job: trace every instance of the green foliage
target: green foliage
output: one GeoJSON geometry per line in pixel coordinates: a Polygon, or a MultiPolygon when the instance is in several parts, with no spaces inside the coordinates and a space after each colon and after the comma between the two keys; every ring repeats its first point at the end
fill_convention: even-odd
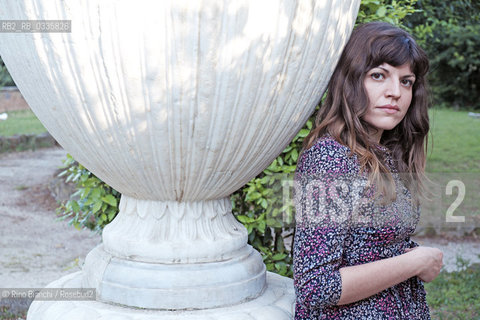
{"type": "Polygon", "coordinates": [[[428,0],[419,0],[417,4],[418,12],[407,19],[407,23],[412,29],[419,42],[426,51],[430,59],[431,69],[430,80],[435,104],[441,104],[466,109],[480,109],[480,2],[473,0],[439,1],[428,0]]]}
{"type": "Polygon", "coordinates": [[[398,26],[402,26],[402,21],[408,16],[416,12],[415,5],[418,0],[400,0],[396,1],[382,0],[362,0],[357,18],[357,24],[375,21],[384,21],[398,26]]]}
{"type": "Polygon", "coordinates": [[[310,118],[306,125],[296,136],[290,144],[260,175],[248,182],[246,186],[232,195],[233,211],[239,221],[245,225],[249,234],[249,243],[262,253],[267,269],[285,276],[292,276],[290,246],[285,245],[286,237],[290,243],[293,241],[294,225],[293,207],[291,201],[291,190],[293,186],[293,176],[303,140],[308,134],[313,124],[313,118],[310,118]]]}
{"type": "Polygon", "coordinates": [[[13,86],[15,85],[8,71],[5,66],[4,62],[3,61],[0,56],[0,88],[4,86],[13,86]]]}
{"type": "Polygon", "coordinates": [[[70,200],[63,204],[56,210],[62,219],[66,219],[69,223],[77,228],[87,228],[96,231],[101,231],[105,225],[112,221],[118,212],[118,205],[121,194],[102,181],[80,164],[79,164],[68,154],[67,159],[63,161],[65,170],[61,172],[59,176],[66,176],[65,182],[75,182],[77,191],[71,196],[70,200]]]}

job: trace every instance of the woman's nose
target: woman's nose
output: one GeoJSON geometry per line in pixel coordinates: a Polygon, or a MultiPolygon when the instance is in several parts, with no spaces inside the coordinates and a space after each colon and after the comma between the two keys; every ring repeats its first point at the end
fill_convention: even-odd
{"type": "Polygon", "coordinates": [[[390,97],[398,99],[399,98],[401,94],[400,81],[395,80],[391,79],[387,84],[386,92],[385,93],[387,97],[390,97]]]}

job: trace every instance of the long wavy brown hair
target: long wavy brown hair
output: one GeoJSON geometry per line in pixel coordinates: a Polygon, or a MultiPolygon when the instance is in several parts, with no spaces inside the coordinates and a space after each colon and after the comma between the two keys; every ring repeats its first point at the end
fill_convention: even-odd
{"type": "Polygon", "coordinates": [[[368,71],[384,63],[397,67],[408,63],[416,77],[413,87],[411,104],[403,120],[394,128],[383,132],[380,143],[389,149],[403,180],[414,195],[419,194],[415,190],[421,191],[425,167],[429,126],[428,110],[429,102],[426,77],[429,67],[428,58],[410,34],[399,28],[383,22],[373,22],[358,26],[353,32],[343,52],[329,83],[326,99],[317,113],[314,128],[304,140],[303,150],[310,148],[318,138],[328,133],[341,144],[349,147],[353,154],[357,155],[361,169],[369,173],[369,181],[379,186],[379,192],[393,201],[396,197],[393,179],[384,162],[383,154],[369,133],[369,126],[364,119],[369,103],[368,95],[364,86],[364,79],[368,71]]]}

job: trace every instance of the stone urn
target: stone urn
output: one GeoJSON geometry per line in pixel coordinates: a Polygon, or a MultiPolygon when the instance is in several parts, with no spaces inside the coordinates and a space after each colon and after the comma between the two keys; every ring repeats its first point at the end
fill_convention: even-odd
{"type": "Polygon", "coordinates": [[[0,20],[70,20],[72,32],[0,33],[0,54],[18,87],[37,116],[57,141],[79,162],[122,194],[119,215],[102,232],[103,243],[89,253],[82,271],[60,279],[48,286],[58,288],[96,288],[96,301],[35,301],[29,310],[28,319],[292,319],[295,296],[291,280],[266,272],[261,256],[247,244],[247,230],[232,216],[229,196],[268,166],[293,138],[312,113],[322,94],[353,27],[360,1],[262,0],[48,0],[3,0],[0,12],[0,20]]]}

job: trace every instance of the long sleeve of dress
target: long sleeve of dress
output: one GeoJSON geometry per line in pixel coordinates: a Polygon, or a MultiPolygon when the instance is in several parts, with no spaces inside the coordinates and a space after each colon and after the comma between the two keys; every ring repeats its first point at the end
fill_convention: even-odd
{"type": "Polygon", "coordinates": [[[294,279],[298,303],[309,309],[332,305],[336,305],[340,297],[342,288],[340,272],[345,237],[348,231],[350,218],[354,202],[353,177],[358,171],[355,158],[349,157],[347,149],[341,148],[334,140],[324,140],[302,153],[298,163],[295,181],[296,217],[297,221],[294,254],[294,279]]]}

